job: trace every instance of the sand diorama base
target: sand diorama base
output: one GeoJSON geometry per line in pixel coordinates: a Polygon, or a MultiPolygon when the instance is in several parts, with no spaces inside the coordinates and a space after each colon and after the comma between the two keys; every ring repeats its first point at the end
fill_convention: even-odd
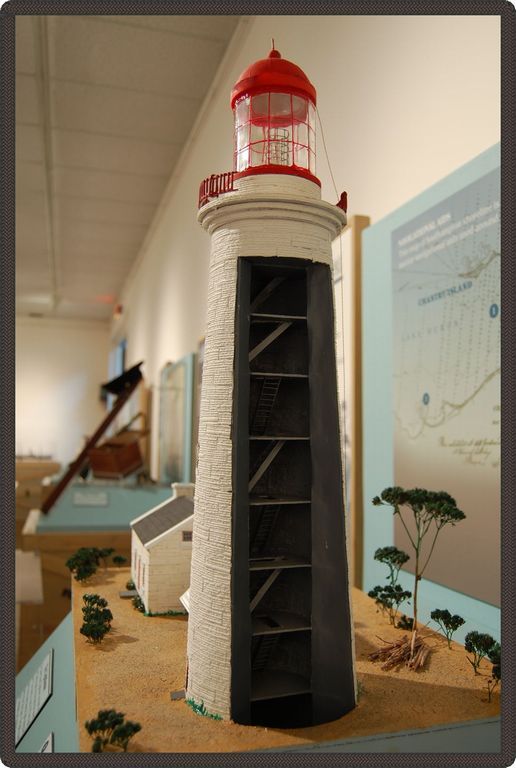
{"type": "Polygon", "coordinates": [[[492,665],[483,660],[479,675],[475,676],[462,646],[454,642],[449,650],[445,639],[427,628],[423,630],[433,650],[423,670],[413,672],[404,667],[385,672],[367,656],[381,644],[379,638],[388,641],[399,639],[404,633],[392,627],[377,610],[373,600],[358,590],[353,590],[356,662],[359,697],[356,709],[339,719],[322,725],[295,729],[280,729],[237,725],[230,721],[216,720],[194,713],[184,700],[171,701],[170,693],[184,687],[186,663],[187,616],[148,617],[134,609],[130,600],[120,598],[119,593],[131,576],[128,568],[101,570],[85,586],[73,581],[73,611],[78,725],[80,751],[90,752],[92,742],[84,727],[84,722],[95,717],[99,709],[113,709],[125,713],[126,719],[139,722],[142,728],[129,744],[130,752],[230,752],[287,747],[410,730],[496,717],[500,709],[499,688],[494,692],[491,703],[487,703],[486,682],[492,665]],[[96,593],[106,598],[114,617],[111,631],[99,645],[90,644],[79,631],[82,621],[82,595],[86,593],[96,593]]]}

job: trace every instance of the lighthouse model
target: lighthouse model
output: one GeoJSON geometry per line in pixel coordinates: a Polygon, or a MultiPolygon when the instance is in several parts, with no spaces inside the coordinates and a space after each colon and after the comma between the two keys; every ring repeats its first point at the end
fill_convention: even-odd
{"type": "Polygon", "coordinates": [[[234,171],[208,178],[201,184],[198,219],[212,237],[196,482],[188,637],[187,697],[211,712],[239,723],[279,727],[301,727],[336,719],[355,707],[355,684],[346,545],[341,442],[337,395],[331,262],[331,242],[346,222],[344,210],[321,200],[320,183],[315,174],[315,89],[301,69],[285,59],[273,48],[268,57],[253,64],[241,76],[230,95],[234,118],[234,171]]]}

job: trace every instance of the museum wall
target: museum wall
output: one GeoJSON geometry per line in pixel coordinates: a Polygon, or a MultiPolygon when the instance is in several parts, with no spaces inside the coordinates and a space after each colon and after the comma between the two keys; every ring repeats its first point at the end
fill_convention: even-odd
{"type": "MultiPolygon", "coordinates": [[[[236,33],[178,167],[169,184],[138,261],[128,277],[122,296],[123,316],[111,328],[112,347],[122,338],[127,338],[127,366],[143,360],[146,383],[156,387],[161,367],[195,350],[204,333],[209,253],[209,238],[196,222],[198,187],[203,178],[232,168],[232,116],[229,104],[230,91],[239,74],[252,62],[267,55],[272,37],[282,55],[300,65],[317,88],[319,112],[338,193],[348,190],[350,214],[367,214],[373,223],[500,140],[500,69],[499,18],[484,16],[261,16],[244,20],[236,33]]],[[[319,129],[317,158],[324,200],[336,200],[319,129]]],[[[153,469],[157,466],[158,408],[153,410],[153,469]]]]}
{"type": "Polygon", "coordinates": [[[106,411],[99,399],[100,383],[106,381],[109,344],[109,325],[97,322],[78,322],[38,318],[34,319],[18,317],[16,328],[16,454],[51,454],[56,461],[66,464],[73,460],[83,445],[83,436],[92,434],[104,416],[106,411]]]}

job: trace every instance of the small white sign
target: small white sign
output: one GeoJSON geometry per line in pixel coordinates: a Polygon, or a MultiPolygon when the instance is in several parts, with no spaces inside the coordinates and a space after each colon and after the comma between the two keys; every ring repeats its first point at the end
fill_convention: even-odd
{"type": "Polygon", "coordinates": [[[29,728],[51,695],[52,691],[53,665],[53,650],[51,650],[34,673],[31,679],[16,699],[15,726],[15,741],[17,745],[29,728]]]}
{"type": "Polygon", "coordinates": [[[104,491],[84,491],[80,490],[73,493],[73,503],[75,506],[104,507],[108,506],[108,493],[104,491]]]}
{"type": "Polygon", "coordinates": [[[40,753],[47,752],[51,752],[51,754],[54,750],[53,746],[53,732],[51,732],[39,750],[40,753]]]}

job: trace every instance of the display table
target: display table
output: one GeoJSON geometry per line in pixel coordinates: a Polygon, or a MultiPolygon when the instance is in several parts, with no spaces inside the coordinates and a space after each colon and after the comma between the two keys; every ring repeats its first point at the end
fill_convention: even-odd
{"type": "Polygon", "coordinates": [[[75,482],[66,489],[61,497],[46,515],[35,509],[30,512],[22,531],[22,549],[40,552],[43,584],[43,606],[36,617],[32,617],[32,625],[41,620],[38,635],[33,638],[37,645],[50,634],[70,610],[69,590],[71,577],[65,565],[68,558],[81,547],[115,548],[117,554],[130,558],[130,521],[172,496],[172,488],[152,485],[140,486],[129,480],[119,483],[105,481],[75,482]]]}
{"type": "MultiPolygon", "coordinates": [[[[416,673],[404,668],[388,672],[382,671],[379,664],[369,661],[368,654],[379,644],[378,635],[387,640],[400,637],[400,630],[393,629],[377,611],[372,600],[356,589],[352,593],[355,630],[356,669],[359,691],[358,706],[347,715],[333,722],[306,728],[284,729],[243,726],[196,715],[183,700],[171,701],[170,693],[183,687],[185,682],[187,617],[146,617],[118,595],[129,577],[129,568],[111,569],[99,571],[86,586],[74,583],[73,610],[77,689],[77,720],[81,724],[95,716],[100,708],[114,708],[126,714],[126,718],[141,723],[142,729],[131,742],[130,751],[147,752],[323,751],[356,752],[496,752],[500,751],[499,690],[494,693],[492,702],[486,702],[485,681],[491,666],[484,660],[479,677],[474,675],[462,646],[453,642],[451,651],[442,637],[427,630],[433,651],[424,670],[416,673]],[[94,592],[106,598],[114,617],[111,631],[100,645],[91,645],[79,632],[82,621],[82,594],[94,592]]],[[[79,727],[79,751],[91,751],[91,740],[84,728],[79,727]]]]}

